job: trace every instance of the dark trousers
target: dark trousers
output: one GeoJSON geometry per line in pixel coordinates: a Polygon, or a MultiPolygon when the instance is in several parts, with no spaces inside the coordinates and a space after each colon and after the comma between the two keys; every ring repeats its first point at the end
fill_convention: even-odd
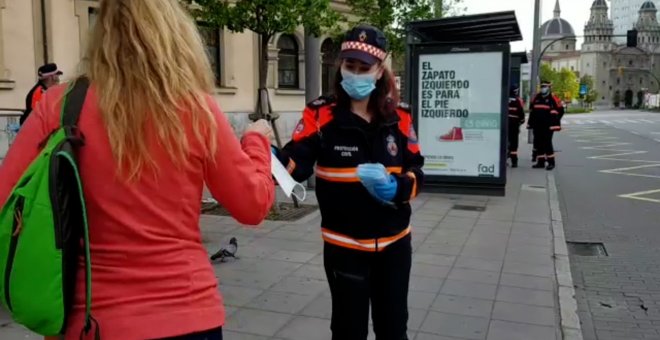
{"type": "Polygon", "coordinates": [[[333,340],[366,340],[368,335],[369,310],[371,304],[374,329],[377,340],[407,340],[407,326],[408,316],[407,299],[412,257],[411,237],[408,235],[380,252],[370,253],[336,246],[326,242],[324,248],[324,263],[332,298],[332,314],[331,327],[333,340]]]}
{"type": "Polygon", "coordinates": [[[223,340],[222,327],[214,329],[185,335],[174,337],[163,339],[161,340],[223,340]]]}
{"type": "Polygon", "coordinates": [[[518,120],[509,119],[508,126],[508,148],[509,156],[517,156],[518,146],[519,148],[519,143],[520,125],[518,120]]]}
{"type": "Polygon", "coordinates": [[[543,159],[554,158],[554,149],[552,139],[555,132],[551,130],[547,127],[534,128],[534,147],[537,153],[537,157],[543,159]]]}

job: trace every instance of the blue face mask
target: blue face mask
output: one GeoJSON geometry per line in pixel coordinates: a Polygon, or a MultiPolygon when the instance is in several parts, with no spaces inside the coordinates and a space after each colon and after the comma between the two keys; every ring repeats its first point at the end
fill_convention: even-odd
{"type": "Polygon", "coordinates": [[[347,93],[350,97],[356,100],[362,100],[370,96],[375,88],[376,80],[375,73],[362,74],[358,75],[348,71],[341,69],[341,74],[343,79],[341,83],[342,87],[347,93]]]}
{"type": "Polygon", "coordinates": [[[548,94],[550,89],[547,87],[541,87],[541,92],[543,96],[544,94],[544,96],[548,94]]]}

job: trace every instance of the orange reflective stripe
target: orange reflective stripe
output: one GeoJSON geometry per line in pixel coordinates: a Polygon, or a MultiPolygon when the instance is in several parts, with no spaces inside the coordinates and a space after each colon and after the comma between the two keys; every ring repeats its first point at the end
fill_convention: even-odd
{"type": "Polygon", "coordinates": [[[545,156],[548,158],[555,158],[555,154],[552,154],[550,155],[545,156]]]}
{"type": "Polygon", "coordinates": [[[518,155],[518,152],[516,151],[512,151],[511,150],[510,155],[518,155]]]}
{"type": "Polygon", "coordinates": [[[551,114],[555,114],[555,115],[560,113],[556,110],[551,110],[550,112],[551,114]]]}
{"type": "Polygon", "coordinates": [[[534,107],[534,109],[550,109],[550,106],[549,105],[539,104],[535,104],[534,107]]]}
{"type": "Polygon", "coordinates": [[[413,184],[409,200],[411,200],[415,197],[417,196],[417,182],[415,173],[411,172],[407,172],[407,176],[411,178],[413,182],[413,184]]]}
{"type": "Polygon", "coordinates": [[[509,114],[508,117],[511,118],[520,118],[516,115],[513,115],[509,114]]]}
{"type": "Polygon", "coordinates": [[[324,241],[339,246],[352,249],[370,252],[382,251],[388,246],[409,234],[412,228],[409,226],[399,234],[389,237],[374,239],[362,240],[354,239],[348,236],[333,232],[325,228],[322,228],[322,237],[324,241]]]}
{"type": "Polygon", "coordinates": [[[509,111],[518,111],[518,108],[516,107],[509,107],[509,109],[508,107],[509,111]]]}
{"type": "Polygon", "coordinates": [[[561,126],[552,126],[551,125],[550,130],[557,131],[561,130],[561,126]]]}
{"type": "MultiPolygon", "coordinates": [[[[359,182],[360,180],[357,175],[357,168],[335,168],[316,166],[316,173],[317,177],[321,178],[328,181],[335,182],[345,182],[343,183],[359,182]]],[[[386,170],[390,173],[400,174],[402,171],[402,167],[387,167],[386,170]]]]}

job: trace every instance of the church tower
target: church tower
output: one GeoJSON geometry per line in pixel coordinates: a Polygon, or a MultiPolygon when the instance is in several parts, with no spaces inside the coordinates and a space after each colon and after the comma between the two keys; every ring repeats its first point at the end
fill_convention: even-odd
{"type": "Polygon", "coordinates": [[[594,0],[591,7],[591,13],[590,18],[584,28],[584,42],[582,47],[580,59],[581,71],[580,77],[587,75],[592,77],[595,89],[599,94],[595,104],[602,105],[608,105],[610,94],[610,75],[614,67],[611,52],[615,47],[613,43],[613,37],[614,25],[608,14],[608,6],[605,0],[594,0]]]}
{"type": "Polygon", "coordinates": [[[660,25],[657,20],[657,10],[655,4],[651,1],[646,1],[641,7],[639,11],[639,17],[637,23],[635,24],[635,28],[638,32],[638,46],[646,50],[653,50],[654,46],[660,44],[660,25]]]}

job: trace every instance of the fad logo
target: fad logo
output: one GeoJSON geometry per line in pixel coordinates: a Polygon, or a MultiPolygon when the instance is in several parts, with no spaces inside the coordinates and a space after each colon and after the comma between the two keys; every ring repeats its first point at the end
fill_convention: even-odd
{"type": "Polygon", "coordinates": [[[489,165],[485,165],[480,163],[478,166],[478,173],[479,175],[490,176],[494,176],[495,172],[495,164],[489,165]]]}

